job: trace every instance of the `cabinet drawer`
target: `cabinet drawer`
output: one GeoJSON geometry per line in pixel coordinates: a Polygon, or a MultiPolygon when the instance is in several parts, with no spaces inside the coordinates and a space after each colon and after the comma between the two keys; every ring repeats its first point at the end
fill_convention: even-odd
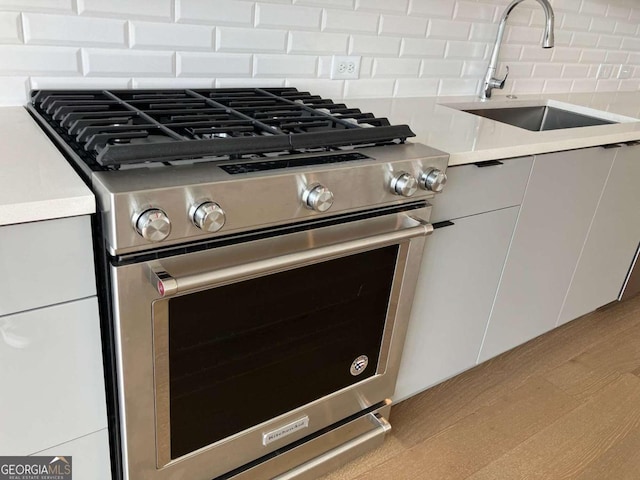
{"type": "Polygon", "coordinates": [[[0,317],[0,383],[3,393],[0,397],[0,410],[2,417],[0,432],[0,451],[5,455],[24,455],[33,453],[104,428],[107,424],[97,299],[93,297],[86,299],[8,316],[0,317]]]}
{"type": "Polygon", "coordinates": [[[72,457],[72,477],[75,479],[108,480],[112,480],[109,450],[108,430],[104,429],[99,431],[71,441],[55,446],[43,451],[36,452],[35,455],[42,456],[61,456],[72,457]]]}
{"type": "Polygon", "coordinates": [[[447,171],[448,181],[442,193],[434,198],[431,219],[434,223],[468,216],[521,204],[531,169],[533,157],[522,157],[513,159],[504,160],[497,164],[483,163],[448,167],[447,171]]]}
{"type": "Polygon", "coordinates": [[[0,307],[0,316],[95,295],[96,294],[90,220],[90,216],[80,216],[46,221],[12,225],[0,227],[0,307]]]}

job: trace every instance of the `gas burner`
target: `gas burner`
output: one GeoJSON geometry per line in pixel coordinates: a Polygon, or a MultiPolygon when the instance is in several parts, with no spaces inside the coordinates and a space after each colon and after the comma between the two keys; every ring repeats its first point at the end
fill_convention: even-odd
{"type": "Polygon", "coordinates": [[[357,145],[378,145],[403,142],[414,135],[407,125],[391,126],[388,120],[306,92],[301,92],[294,88],[232,89],[161,90],[157,91],[131,90],[110,91],[104,90],[79,91],[41,90],[32,92],[32,105],[45,120],[93,170],[116,169],[128,164],[144,164],[206,157],[212,160],[236,158],[252,154],[289,151],[306,152],[313,149],[357,145]]]}

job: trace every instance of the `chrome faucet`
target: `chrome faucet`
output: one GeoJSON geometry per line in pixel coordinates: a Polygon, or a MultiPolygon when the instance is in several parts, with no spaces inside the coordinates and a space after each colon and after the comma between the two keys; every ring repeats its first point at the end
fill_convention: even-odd
{"type": "MultiPolygon", "coordinates": [[[[489,65],[488,66],[480,92],[480,98],[483,100],[490,98],[494,88],[503,89],[509,74],[509,66],[506,67],[507,73],[503,79],[495,78],[499,53],[506,25],[506,22],[513,9],[524,0],[514,0],[508,5],[503,14],[500,21],[497,36],[493,48],[489,65]]],[[[546,17],[544,33],[542,43],[543,48],[554,48],[554,12],[552,7],[548,0],[536,0],[542,7],[546,17]]]]}

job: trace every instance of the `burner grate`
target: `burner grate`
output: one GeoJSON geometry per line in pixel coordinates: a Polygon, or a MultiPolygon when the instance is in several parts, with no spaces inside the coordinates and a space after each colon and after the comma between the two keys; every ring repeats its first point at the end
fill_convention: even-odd
{"type": "Polygon", "coordinates": [[[294,88],[230,89],[84,91],[44,90],[32,92],[32,104],[45,120],[94,168],[117,168],[122,165],[149,162],[163,162],[204,157],[231,157],[322,148],[327,150],[345,146],[403,142],[414,134],[407,125],[391,126],[388,120],[294,88]]]}

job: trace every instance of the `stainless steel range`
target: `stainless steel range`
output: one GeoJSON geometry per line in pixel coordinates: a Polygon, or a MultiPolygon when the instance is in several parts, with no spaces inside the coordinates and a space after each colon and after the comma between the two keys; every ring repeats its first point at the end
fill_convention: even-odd
{"type": "Polygon", "coordinates": [[[429,200],[446,182],[447,155],[423,145],[404,143],[411,129],[293,88],[135,91],[34,91],[29,110],[91,186],[98,199],[99,212],[94,223],[101,276],[103,332],[110,398],[113,467],[119,478],[130,480],[313,478],[379,444],[390,427],[387,421],[425,238],[431,232],[429,200]]]}

